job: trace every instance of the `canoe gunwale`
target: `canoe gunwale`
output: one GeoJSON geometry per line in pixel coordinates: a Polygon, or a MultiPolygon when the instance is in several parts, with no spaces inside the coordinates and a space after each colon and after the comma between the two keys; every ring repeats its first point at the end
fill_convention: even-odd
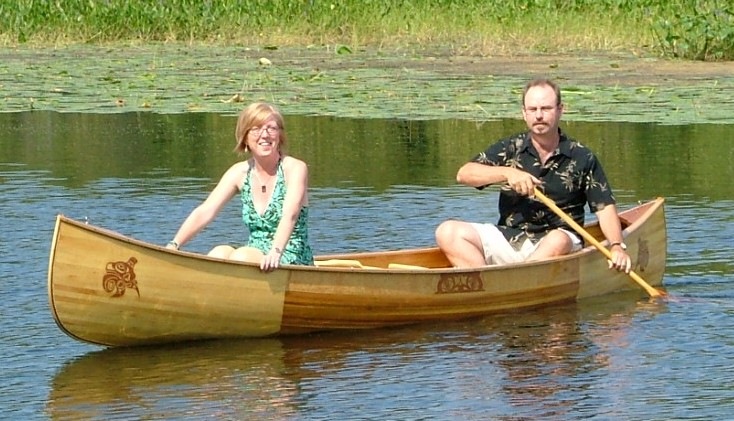
{"type": "MultiPolygon", "coordinates": [[[[173,250],[161,245],[154,244],[130,237],[115,231],[86,223],[58,213],[56,220],[56,226],[52,242],[51,251],[55,250],[57,238],[56,230],[61,222],[68,223],[96,233],[110,237],[122,242],[160,252],[189,257],[194,259],[253,268],[258,268],[258,264],[213,257],[199,253],[182,250],[173,250]]],[[[366,266],[361,268],[353,267],[311,266],[283,264],[280,269],[294,271],[347,272],[358,271],[368,273],[405,273],[431,271],[429,272],[449,273],[466,272],[466,269],[446,267],[439,268],[427,267],[418,269],[375,267],[366,266]]],[[[359,260],[376,256],[402,255],[432,251],[438,251],[438,247],[425,247],[383,251],[375,251],[341,254],[331,254],[316,256],[316,260],[342,259],[359,260]]],[[[484,271],[491,270],[505,270],[519,267],[544,265],[551,261],[560,261],[577,259],[581,256],[598,252],[593,245],[587,245],[581,249],[575,252],[552,258],[528,262],[523,262],[505,265],[489,265],[477,269],[484,271]]],[[[634,210],[641,206],[647,206],[648,210],[628,224],[622,231],[625,238],[631,233],[637,230],[656,209],[664,204],[664,200],[661,196],[641,204],[637,207],[620,212],[622,216],[626,213],[634,210]]],[[[584,228],[598,226],[598,221],[591,221],[584,228]]],[[[608,246],[609,242],[604,238],[601,244],[608,246]]],[[[48,263],[50,272],[53,259],[48,263]]]]}

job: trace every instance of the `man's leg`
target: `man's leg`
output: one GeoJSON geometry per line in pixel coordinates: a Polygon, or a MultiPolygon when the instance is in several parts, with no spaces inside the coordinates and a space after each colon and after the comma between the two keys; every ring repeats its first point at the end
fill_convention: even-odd
{"type": "Polygon", "coordinates": [[[486,265],[481,238],[475,228],[469,223],[456,220],[449,220],[440,224],[436,230],[435,234],[437,243],[440,249],[444,252],[451,263],[454,267],[465,268],[481,267],[486,265]]]}
{"type": "Polygon", "coordinates": [[[576,237],[572,237],[572,234],[560,229],[554,229],[541,239],[533,253],[528,257],[527,261],[537,260],[559,256],[567,254],[579,248],[580,248],[580,242],[576,237]]]}

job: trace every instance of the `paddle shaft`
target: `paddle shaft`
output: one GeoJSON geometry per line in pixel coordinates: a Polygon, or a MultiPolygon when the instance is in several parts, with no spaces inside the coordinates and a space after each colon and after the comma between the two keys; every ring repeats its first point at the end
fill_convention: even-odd
{"type": "MultiPolygon", "coordinates": [[[[612,259],[612,253],[605,247],[594,237],[590,234],[571,217],[557,206],[552,200],[539,191],[536,187],[534,191],[535,196],[539,199],[557,215],[560,217],[587,241],[593,245],[610,260],[612,259]]],[[[628,275],[637,283],[652,297],[658,297],[666,294],[654,288],[650,285],[635,272],[631,270],[628,275]]]]}

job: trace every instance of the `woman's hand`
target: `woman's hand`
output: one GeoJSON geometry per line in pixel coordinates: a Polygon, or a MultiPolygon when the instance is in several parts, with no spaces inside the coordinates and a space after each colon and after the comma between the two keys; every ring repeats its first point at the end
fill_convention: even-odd
{"type": "Polygon", "coordinates": [[[265,272],[269,272],[274,270],[279,267],[282,256],[282,250],[277,247],[273,247],[263,258],[260,265],[260,269],[265,272]]]}

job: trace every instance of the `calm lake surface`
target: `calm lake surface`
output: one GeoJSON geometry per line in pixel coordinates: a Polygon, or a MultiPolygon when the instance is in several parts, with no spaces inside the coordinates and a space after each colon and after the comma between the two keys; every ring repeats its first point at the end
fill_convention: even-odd
{"type": "MultiPolygon", "coordinates": [[[[0,113],[0,297],[1,343],[0,416],[17,419],[509,419],[725,419],[734,413],[734,191],[734,125],[674,125],[566,122],[563,129],[598,152],[622,208],[660,195],[666,198],[669,250],[664,286],[673,299],[651,303],[641,291],[521,314],[494,316],[476,320],[364,332],[322,334],[283,339],[208,342],[138,349],[106,349],[74,341],[57,328],[49,311],[46,284],[48,257],[55,214],[61,213],[147,241],[164,244],[237,156],[233,154],[235,117],[210,114],[69,114],[50,112],[0,113]]],[[[453,183],[457,167],[495,139],[524,129],[521,120],[478,122],[452,120],[438,121],[367,120],[287,116],[290,152],[311,164],[311,236],[316,253],[431,246],[436,225],[447,218],[496,221],[496,190],[481,192],[453,183]]],[[[235,200],[216,222],[185,247],[203,253],[214,243],[245,241],[235,200]]]]}

